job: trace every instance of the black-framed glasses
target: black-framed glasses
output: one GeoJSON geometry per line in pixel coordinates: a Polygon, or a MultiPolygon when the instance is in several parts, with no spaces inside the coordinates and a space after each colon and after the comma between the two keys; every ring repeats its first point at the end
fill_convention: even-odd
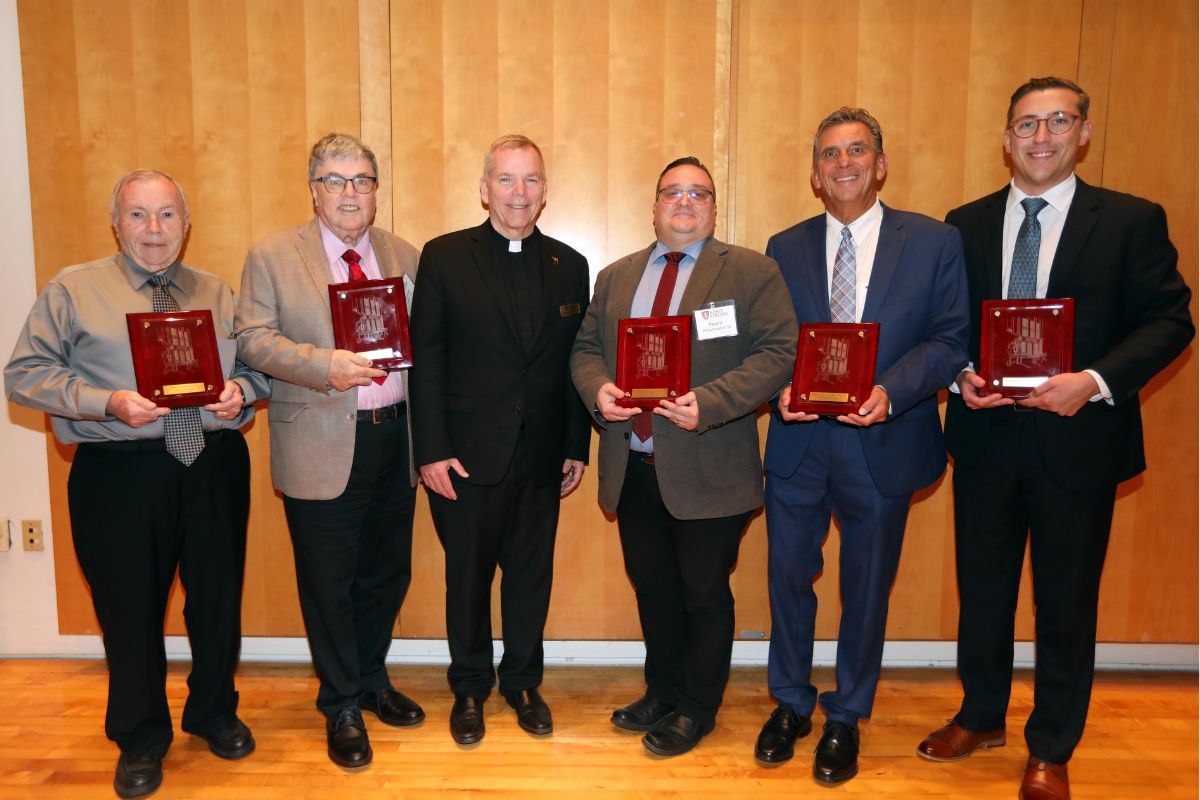
{"type": "Polygon", "coordinates": [[[686,196],[693,204],[704,205],[713,200],[714,194],[711,190],[700,188],[685,189],[673,187],[667,187],[659,190],[656,194],[657,199],[668,204],[677,204],[686,196]]]}
{"type": "Polygon", "coordinates": [[[378,182],[376,177],[362,175],[348,178],[335,174],[329,174],[313,179],[316,181],[322,183],[326,191],[332,194],[341,194],[349,182],[358,194],[368,194],[374,191],[378,182]]]}
{"type": "Polygon", "coordinates": [[[1049,133],[1056,135],[1063,135],[1072,130],[1080,115],[1061,112],[1056,112],[1045,117],[1024,116],[1016,119],[1011,123],[1010,128],[1015,136],[1019,138],[1029,138],[1035,135],[1040,125],[1044,122],[1049,133]]]}

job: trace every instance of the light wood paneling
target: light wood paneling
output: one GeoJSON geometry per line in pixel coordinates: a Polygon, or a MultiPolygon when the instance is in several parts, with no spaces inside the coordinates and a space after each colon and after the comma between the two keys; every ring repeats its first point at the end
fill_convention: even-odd
{"type": "MultiPolygon", "coordinates": [[[[63,267],[113,250],[106,206],[113,181],[133,166],[154,165],[173,173],[188,190],[194,220],[186,258],[237,286],[245,250],[254,240],[311,215],[304,171],[310,143],[331,129],[360,134],[379,155],[382,181],[377,222],[419,246],[433,237],[483,220],[477,189],[485,148],[501,133],[524,132],[544,147],[551,189],[541,228],[585,253],[594,271],[649,242],[653,183],[663,163],[693,153],[710,165],[719,191],[718,236],[760,250],[770,235],[822,210],[809,182],[812,132],[820,118],[840,105],[864,105],[881,120],[890,161],[883,201],[935,217],[1008,181],[1001,136],[1009,93],[1032,74],[1076,76],[1092,94],[1093,139],[1079,171],[1083,179],[1164,203],[1187,281],[1197,284],[1196,188],[1197,15],[1194,3],[1176,0],[1146,6],[1130,0],[1065,0],[1059,3],[939,0],[707,0],[698,4],[674,0],[530,0],[388,0],[271,2],[267,0],[19,0],[37,272],[41,283],[63,267]],[[1148,132],[1166,141],[1144,154],[1148,132]]],[[[1149,472],[1121,488],[1101,603],[1100,638],[1121,641],[1197,641],[1196,358],[1191,350],[1144,391],[1149,472]]],[[[594,465],[561,512],[549,638],[637,638],[640,632],[613,522],[600,513],[594,465]]],[[[914,499],[888,632],[895,639],[953,639],[957,615],[949,476],[914,499]]],[[[270,481],[266,421],[260,418],[246,431],[252,454],[252,509],[244,625],[247,635],[301,635],[287,525],[270,481]]],[[[415,578],[396,631],[407,637],[443,637],[443,556],[421,492],[414,534],[415,578]]],[[[60,622],[63,632],[95,631],[95,623],[72,550],[64,492],[70,452],[49,442],[60,622]]],[[[759,513],[745,535],[734,581],[740,632],[768,631],[765,523],[759,513]]],[[[837,528],[826,545],[818,636],[837,637],[837,528]]],[[[1021,637],[1033,635],[1027,578],[1017,622],[1021,637]]],[[[183,631],[174,609],[169,630],[183,631]]]]}

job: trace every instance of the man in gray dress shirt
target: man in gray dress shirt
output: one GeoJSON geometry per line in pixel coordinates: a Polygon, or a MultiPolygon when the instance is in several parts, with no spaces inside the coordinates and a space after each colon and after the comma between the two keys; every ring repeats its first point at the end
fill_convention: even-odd
{"type": "Polygon", "coordinates": [[[181,187],[165,173],[141,168],[119,179],[112,194],[112,222],[123,252],[59,271],[37,298],[4,372],[5,390],[11,401],[49,413],[54,434],[63,445],[77,445],[67,486],[73,542],[102,630],[110,678],[105,732],[121,749],[113,787],[121,798],[152,794],[162,781],[162,761],[174,735],[167,701],[163,624],[169,592],[177,569],[186,594],[184,610],[193,657],[182,729],[205,739],[214,754],[230,760],[250,755],[256,745],[250,731],[238,718],[234,680],[240,644],[240,609],[249,501],[249,457],[239,428],[252,418],[254,401],[269,394],[268,379],[236,361],[232,332],[234,294],[218,277],[183,264],[178,258],[189,226],[188,206],[181,187]],[[138,393],[125,314],[165,310],[211,310],[225,383],[217,401],[199,408],[169,409],[138,393]],[[192,447],[175,446],[192,432],[192,447]]]}

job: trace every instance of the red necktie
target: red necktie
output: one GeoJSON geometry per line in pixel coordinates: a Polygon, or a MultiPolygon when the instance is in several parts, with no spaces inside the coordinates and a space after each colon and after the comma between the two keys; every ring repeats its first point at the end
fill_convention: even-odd
{"type": "MultiPolygon", "coordinates": [[[[671,301],[678,275],[679,264],[685,254],[681,252],[670,252],[665,255],[666,261],[654,299],[651,311],[653,317],[665,316],[669,314],[671,301]]],[[[652,410],[644,409],[633,419],[633,430],[640,440],[645,441],[652,437],[652,410]]]]}
{"type": "Polygon", "coordinates": [[[359,282],[368,280],[367,276],[360,265],[361,257],[354,249],[347,249],[343,255],[343,260],[347,263],[349,272],[349,280],[352,282],[359,282]]]}
{"type": "MultiPolygon", "coordinates": [[[[349,274],[349,280],[352,282],[359,282],[368,280],[367,276],[360,265],[361,257],[354,249],[347,249],[341,258],[348,264],[349,274]]],[[[386,381],[387,376],[371,378],[376,384],[381,385],[386,381]]]]}

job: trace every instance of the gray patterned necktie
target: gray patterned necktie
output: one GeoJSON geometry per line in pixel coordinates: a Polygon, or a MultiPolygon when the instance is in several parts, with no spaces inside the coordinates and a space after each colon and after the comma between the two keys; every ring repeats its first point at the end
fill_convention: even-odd
{"type": "Polygon", "coordinates": [[[852,323],[856,321],[855,303],[856,299],[856,262],[855,247],[849,228],[843,226],[839,247],[836,254],[832,280],[830,303],[831,318],[834,323],[852,323]]]}
{"type": "Polygon", "coordinates": [[[1037,271],[1041,240],[1041,231],[1038,214],[1049,202],[1039,197],[1028,197],[1021,201],[1026,215],[1019,229],[1013,253],[1008,290],[1007,299],[1030,299],[1036,297],[1037,271]]]}
{"type": "MultiPolygon", "coordinates": [[[[199,407],[183,407],[174,409],[164,417],[165,445],[167,452],[188,467],[194,462],[205,446],[199,410],[199,407]]],[[[180,310],[179,305],[167,287],[169,280],[166,275],[160,273],[152,276],[150,280],[153,285],[152,310],[156,313],[166,313],[180,310]]]]}

